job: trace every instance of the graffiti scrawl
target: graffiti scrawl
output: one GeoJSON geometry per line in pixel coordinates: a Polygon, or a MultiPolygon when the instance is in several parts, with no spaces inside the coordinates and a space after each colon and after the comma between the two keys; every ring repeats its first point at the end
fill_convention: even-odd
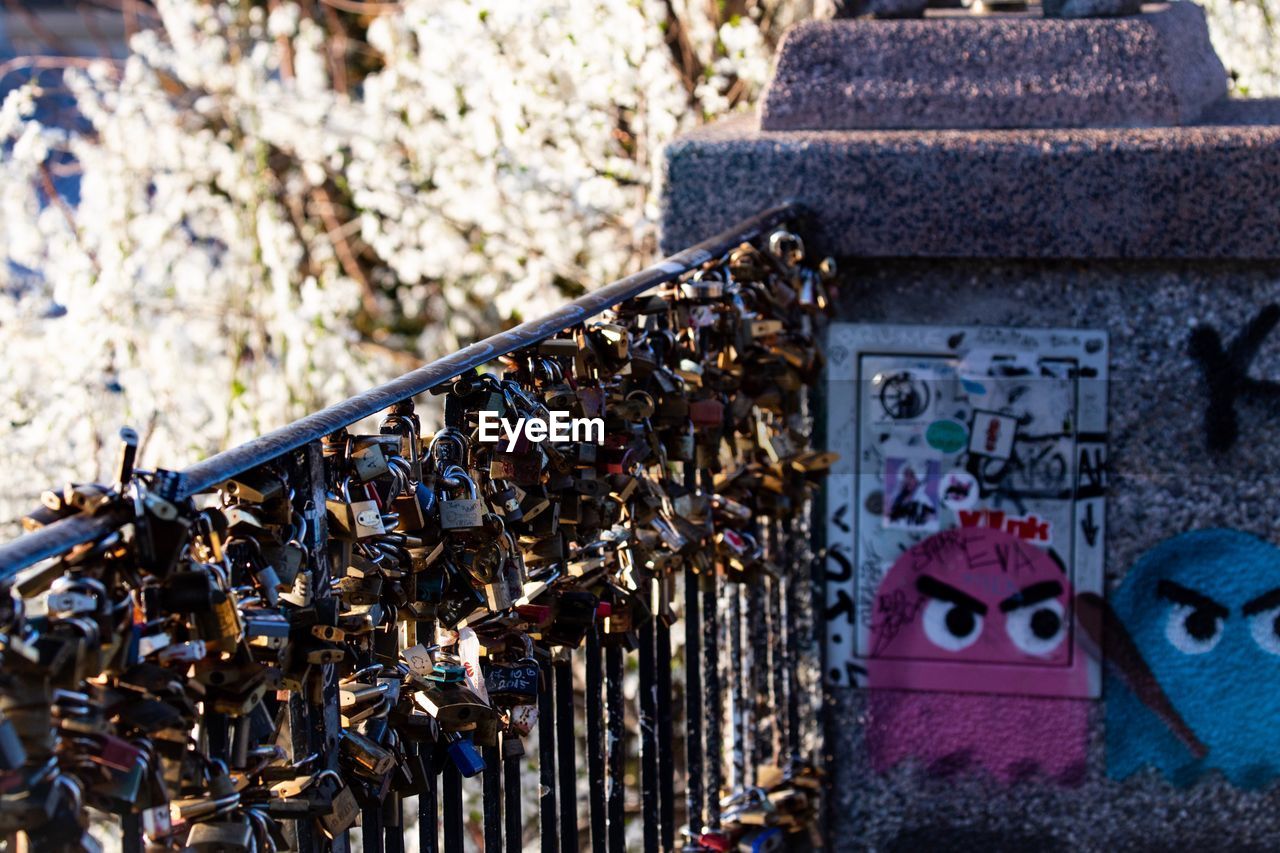
{"type": "Polygon", "coordinates": [[[1280,305],[1266,305],[1224,348],[1219,332],[1210,326],[1200,325],[1192,331],[1188,353],[1201,364],[1209,397],[1204,419],[1208,448],[1218,451],[1230,449],[1238,438],[1239,426],[1235,410],[1236,401],[1241,398],[1273,401],[1280,400],[1280,383],[1253,378],[1248,375],[1250,366],[1268,335],[1280,321],[1280,305]]]}
{"type": "Polygon", "coordinates": [[[868,744],[874,768],[882,772],[908,759],[922,763],[934,774],[983,768],[1006,783],[1038,775],[1070,783],[1083,778],[1087,737],[1087,701],[1047,697],[1086,693],[1087,670],[1072,665],[1076,650],[1070,612],[1072,591],[1062,567],[1049,553],[1012,534],[990,528],[960,528],[934,534],[900,556],[879,586],[872,626],[874,645],[868,664],[868,744]],[[1042,695],[973,695],[975,688],[1001,693],[1042,695]],[[929,659],[945,665],[927,667],[929,659]]]}

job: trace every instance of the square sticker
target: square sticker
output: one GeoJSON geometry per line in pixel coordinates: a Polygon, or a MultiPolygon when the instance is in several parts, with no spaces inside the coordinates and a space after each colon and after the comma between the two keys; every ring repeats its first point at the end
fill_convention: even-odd
{"type": "Polygon", "coordinates": [[[970,435],[969,450],[972,454],[1000,459],[1009,459],[1012,454],[1018,421],[1012,417],[993,412],[975,411],[970,435]]]}

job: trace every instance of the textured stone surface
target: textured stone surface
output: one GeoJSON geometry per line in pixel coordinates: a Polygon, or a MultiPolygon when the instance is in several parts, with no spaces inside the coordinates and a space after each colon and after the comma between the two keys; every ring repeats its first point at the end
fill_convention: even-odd
{"type": "Polygon", "coordinates": [[[793,198],[813,210],[820,250],[833,254],[878,257],[1173,258],[1280,258],[1280,127],[1269,124],[1280,117],[1280,102],[1252,101],[1216,106],[1206,119],[1217,123],[1175,128],[1046,130],[761,132],[749,115],[715,125],[678,139],[667,147],[662,246],[669,251],[683,248],[769,206],[793,198]]]}
{"type": "Polygon", "coordinates": [[[760,104],[761,128],[768,130],[936,129],[993,128],[1132,127],[1191,123],[1226,92],[1226,74],[1210,43],[1202,9],[1187,1],[1151,6],[1139,16],[1104,19],[1050,20],[1027,15],[993,16],[954,15],[918,20],[809,21],[792,28],[779,49],[776,72],[760,104]]]}
{"type": "MultiPolygon", "coordinates": [[[[1206,452],[1201,420],[1207,399],[1197,367],[1186,352],[1191,325],[1208,322],[1230,338],[1267,302],[1280,301],[1280,262],[1014,262],[935,260],[843,260],[839,316],[860,322],[1010,325],[1099,328],[1108,330],[1111,354],[1110,459],[1113,472],[1107,507],[1106,575],[1112,591],[1142,552],[1185,529],[1231,526],[1276,542],[1275,521],[1280,515],[1280,445],[1273,440],[1280,414],[1238,403],[1242,438],[1229,453],[1206,452]]],[[[828,696],[832,849],[839,851],[1026,851],[1199,850],[1222,851],[1274,850],[1280,834],[1280,812],[1274,808],[1275,793],[1240,791],[1215,774],[1186,789],[1178,789],[1150,770],[1120,782],[1107,778],[1103,706],[1093,703],[1085,776],[1075,787],[1035,779],[1005,785],[984,774],[939,775],[917,765],[901,765],[883,774],[874,773],[864,737],[867,710],[864,692],[839,688],[828,696]]],[[[1280,333],[1272,333],[1250,371],[1257,377],[1280,378],[1280,333]]]]}

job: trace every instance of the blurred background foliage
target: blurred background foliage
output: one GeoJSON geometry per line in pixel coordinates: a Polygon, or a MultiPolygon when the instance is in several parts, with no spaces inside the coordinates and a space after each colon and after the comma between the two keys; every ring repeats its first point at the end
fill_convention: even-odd
{"type": "MultiPolygon", "coordinates": [[[[768,75],[770,57],[789,24],[829,12],[830,0],[150,0],[82,0],[65,5],[6,0],[0,20],[0,172],[0,346],[5,354],[0,392],[7,437],[0,445],[0,522],[18,517],[48,486],[105,475],[117,426],[132,423],[143,435],[143,463],[176,468],[394,375],[636,269],[654,256],[661,145],[684,129],[752,105],[768,75]]],[[[1266,96],[1279,90],[1272,0],[1211,0],[1207,6],[1217,48],[1233,73],[1237,95],[1266,96]]]]}

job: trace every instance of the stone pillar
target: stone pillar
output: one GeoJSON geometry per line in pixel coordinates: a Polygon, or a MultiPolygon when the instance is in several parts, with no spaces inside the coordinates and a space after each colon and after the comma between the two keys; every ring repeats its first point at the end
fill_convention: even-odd
{"type": "MultiPolygon", "coordinates": [[[[834,850],[976,850],[1271,849],[1280,837],[1280,815],[1265,792],[1280,779],[1280,654],[1274,601],[1258,597],[1280,585],[1280,444],[1272,378],[1280,379],[1280,335],[1271,335],[1280,302],[1280,101],[1227,99],[1226,75],[1208,40],[1202,11],[1191,2],[1172,2],[1121,19],[1046,20],[1028,15],[807,23],[787,35],[760,111],[700,129],[667,146],[662,246],[675,251],[765,207],[795,199],[810,211],[810,251],[837,256],[841,268],[838,320],[868,324],[1100,330],[1110,342],[1105,516],[1074,521],[1101,533],[1103,592],[1175,715],[1156,713],[1149,685],[1126,685],[1108,669],[1100,698],[1049,700],[1088,721],[1081,738],[1020,696],[983,695],[977,704],[938,693],[879,717],[873,689],[850,685],[842,660],[826,660],[829,835],[834,850]],[[954,748],[889,756],[883,741],[935,738],[942,729],[954,748]],[[1018,764],[997,766],[1000,750],[1019,742],[1032,751],[1018,764]],[[1181,600],[1191,587],[1223,608],[1181,600]],[[1191,530],[1237,530],[1200,535],[1156,547],[1191,530]]],[[[856,618],[877,619],[871,589],[856,618]]]]}

